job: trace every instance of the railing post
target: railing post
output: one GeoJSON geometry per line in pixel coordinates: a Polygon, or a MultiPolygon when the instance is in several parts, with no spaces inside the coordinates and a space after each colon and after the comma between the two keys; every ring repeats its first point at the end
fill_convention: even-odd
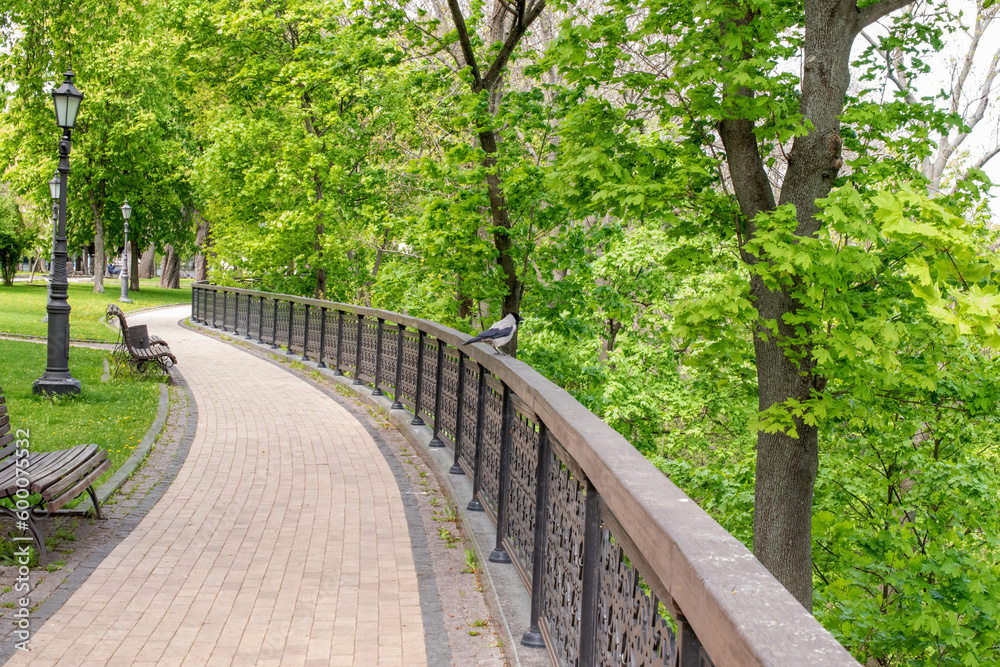
{"type": "Polygon", "coordinates": [[[676,618],[677,630],[675,641],[677,642],[676,648],[677,656],[676,667],[701,667],[707,664],[713,664],[708,660],[703,660],[704,651],[701,642],[683,615],[678,614],[676,618]]]}
{"type": "Polygon", "coordinates": [[[326,320],[327,310],[325,307],[321,307],[320,344],[319,353],[317,361],[317,368],[326,368],[327,366],[324,361],[326,334],[326,320]]]}
{"type": "Polygon", "coordinates": [[[303,354],[301,358],[302,361],[309,361],[308,352],[309,321],[310,309],[309,304],[305,304],[304,328],[303,335],[303,354]]]}
{"type": "Polygon", "coordinates": [[[597,665],[599,661],[597,645],[600,581],[601,534],[600,501],[596,488],[587,479],[585,505],[583,557],[583,570],[580,635],[579,667],[591,667],[597,665]]]}
{"type": "Polygon", "coordinates": [[[212,294],[212,318],[211,325],[213,328],[217,328],[217,309],[218,291],[213,289],[212,294]]]}
{"type": "Polygon", "coordinates": [[[272,297],[273,303],[272,332],[272,337],[270,349],[278,349],[276,331],[277,333],[278,311],[279,303],[278,299],[272,297]]]}
{"type": "Polygon", "coordinates": [[[247,293],[246,298],[247,303],[246,306],[246,329],[244,339],[248,340],[252,340],[252,336],[250,334],[250,325],[252,301],[253,297],[247,293]]]}
{"type": "Polygon", "coordinates": [[[507,385],[503,383],[501,410],[501,430],[500,437],[501,443],[499,481],[498,486],[496,536],[495,548],[488,557],[489,561],[495,563],[510,563],[511,559],[503,544],[506,520],[506,497],[508,492],[510,472],[511,426],[511,410],[510,391],[507,385]]]}
{"type": "Polygon", "coordinates": [[[467,507],[468,511],[485,511],[478,498],[481,486],[482,453],[483,445],[483,434],[485,418],[485,401],[487,388],[486,375],[486,369],[481,365],[477,364],[479,369],[478,392],[476,423],[476,431],[474,457],[474,468],[472,497],[467,507]]]}
{"type": "Polygon", "coordinates": [[[355,377],[352,383],[354,385],[361,385],[363,382],[360,377],[361,373],[362,357],[363,325],[364,316],[360,314],[357,315],[358,321],[356,339],[355,377]]]}
{"type": "Polygon", "coordinates": [[[287,345],[286,356],[293,355],[292,345],[293,337],[293,327],[294,305],[293,301],[289,300],[287,338],[287,345]]]}
{"type": "Polygon", "coordinates": [[[192,315],[191,319],[196,323],[198,322],[197,311],[197,297],[198,291],[197,287],[193,286],[192,291],[191,303],[192,309],[192,315]]]}
{"type": "Polygon", "coordinates": [[[435,377],[435,394],[434,417],[433,433],[432,438],[429,443],[429,447],[444,447],[445,443],[440,438],[440,423],[441,389],[443,373],[444,345],[440,339],[437,339],[437,359],[435,377]]]}
{"type": "Polygon", "coordinates": [[[234,293],[235,302],[234,307],[234,317],[233,328],[232,332],[234,336],[238,336],[238,323],[240,304],[240,296],[238,293],[234,293]]]}
{"type": "Polygon", "coordinates": [[[535,478],[535,511],[534,522],[530,627],[521,638],[521,645],[533,648],[545,648],[544,639],[540,631],[539,620],[542,602],[546,539],[549,467],[551,456],[547,428],[543,422],[539,421],[538,444],[535,478]]]}
{"type": "Polygon", "coordinates": [[[389,409],[403,409],[404,407],[401,401],[401,387],[403,363],[404,345],[404,335],[405,327],[402,325],[398,325],[397,349],[396,358],[394,402],[389,409]]]}
{"type": "Polygon", "coordinates": [[[374,377],[374,387],[371,396],[381,396],[383,393],[380,387],[381,379],[383,339],[383,332],[384,318],[378,318],[376,342],[375,372],[374,377]]]}
{"type": "Polygon", "coordinates": [[[416,426],[422,426],[426,424],[420,416],[422,384],[424,349],[424,340],[425,334],[422,330],[418,330],[418,344],[417,367],[415,398],[414,417],[409,424],[416,426]]]}
{"type": "Polygon", "coordinates": [[[336,349],[336,357],[335,368],[333,374],[335,376],[342,376],[343,374],[341,369],[342,359],[343,326],[343,311],[338,310],[337,342],[336,349]]]}
{"type": "Polygon", "coordinates": [[[460,464],[460,458],[462,442],[463,426],[463,414],[465,370],[464,368],[465,356],[463,351],[459,350],[458,365],[458,375],[456,395],[456,422],[454,437],[454,456],[453,463],[449,470],[449,474],[464,475],[464,471],[460,464]]]}
{"type": "Polygon", "coordinates": [[[257,343],[262,345],[266,342],[263,339],[263,326],[264,304],[264,296],[259,296],[258,313],[258,336],[257,343]]]}
{"type": "Polygon", "coordinates": [[[220,329],[221,332],[227,332],[226,325],[227,309],[228,293],[223,289],[223,302],[222,325],[220,329]]]}

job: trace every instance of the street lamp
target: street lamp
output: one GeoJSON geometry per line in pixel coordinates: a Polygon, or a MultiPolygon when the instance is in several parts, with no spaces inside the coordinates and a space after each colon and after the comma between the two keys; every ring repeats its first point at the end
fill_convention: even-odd
{"type": "Polygon", "coordinates": [[[128,296],[128,284],[129,248],[128,241],[129,221],[132,209],[126,200],[121,209],[124,219],[124,229],[125,233],[124,250],[123,254],[124,258],[123,265],[120,272],[121,278],[121,295],[118,301],[126,303],[132,303],[128,296]]]}
{"type": "Polygon", "coordinates": [[[69,326],[68,282],[66,271],[67,256],[66,237],[67,182],[70,171],[71,133],[75,125],[83,94],[73,85],[74,74],[69,69],[61,86],[52,93],[54,102],[57,126],[64,131],[59,143],[58,185],[50,181],[50,193],[58,202],[54,223],[54,236],[47,308],[48,329],[47,342],[47,366],[42,376],[33,383],[34,394],[48,393],[53,394],[80,393],[81,382],[73,377],[68,367],[70,331],[69,326]]]}
{"type": "MultiPolygon", "coordinates": [[[[58,170],[48,184],[50,191],[50,197],[53,203],[53,253],[56,239],[56,232],[58,225],[58,218],[60,191],[60,183],[58,170]]],[[[51,292],[52,286],[50,281],[47,286],[47,294],[51,299],[51,292]]],[[[48,322],[48,313],[41,322],[48,322]]]]}

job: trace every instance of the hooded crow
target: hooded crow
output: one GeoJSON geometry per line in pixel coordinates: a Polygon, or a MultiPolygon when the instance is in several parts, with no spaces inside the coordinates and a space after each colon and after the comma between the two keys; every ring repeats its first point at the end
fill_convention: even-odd
{"type": "Polygon", "coordinates": [[[517,326],[521,319],[517,314],[511,313],[475,337],[468,340],[461,344],[462,346],[477,342],[483,342],[493,346],[496,350],[496,354],[504,354],[499,348],[511,340],[514,336],[517,330],[517,326]]]}

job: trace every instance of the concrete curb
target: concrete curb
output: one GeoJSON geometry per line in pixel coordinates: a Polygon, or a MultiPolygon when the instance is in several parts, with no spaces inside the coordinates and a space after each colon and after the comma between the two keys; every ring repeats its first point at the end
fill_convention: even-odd
{"type": "Polygon", "coordinates": [[[281,349],[273,350],[270,345],[232,336],[186,318],[180,322],[181,326],[222,339],[226,342],[264,352],[280,360],[293,361],[311,372],[319,372],[325,379],[335,381],[363,403],[379,411],[402,433],[435,475],[439,485],[455,506],[463,532],[475,550],[485,599],[491,615],[496,623],[496,630],[507,664],[516,667],[547,667],[552,664],[547,650],[523,647],[520,643],[522,633],[529,628],[531,604],[530,594],[512,565],[489,563],[488,557],[495,545],[496,528],[485,512],[469,512],[467,506],[472,497],[472,479],[467,475],[455,475],[448,472],[452,464],[453,450],[447,447],[430,448],[432,429],[427,426],[411,426],[412,414],[404,410],[391,410],[392,400],[385,396],[370,396],[370,387],[353,385],[353,377],[335,376],[331,368],[318,368],[315,362],[303,362],[298,356],[288,357],[281,349]]]}

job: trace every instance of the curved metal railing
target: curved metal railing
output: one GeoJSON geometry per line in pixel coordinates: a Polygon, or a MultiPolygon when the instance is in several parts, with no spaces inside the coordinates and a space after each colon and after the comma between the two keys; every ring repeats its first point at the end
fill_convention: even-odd
{"type": "Polygon", "coordinates": [[[531,623],[521,643],[545,646],[557,665],[795,666],[858,665],[846,650],[778,583],[741,543],[723,529],[616,432],[569,395],[521,361],[495,355],[483,346],[457,347],[467,336],[440,324],[395,313],[334,302],[196,283],[192,295],[193,320],[273,346],[354,377],[354,383],[394,397],[393,408],[410,410],[413,424],[433,428],[432,445],[454,450],[453,473],[472,475],[474,488],[470,509],[487,511],[497,527],[492,562],[511,562],[532,595],[531,623]]]}

